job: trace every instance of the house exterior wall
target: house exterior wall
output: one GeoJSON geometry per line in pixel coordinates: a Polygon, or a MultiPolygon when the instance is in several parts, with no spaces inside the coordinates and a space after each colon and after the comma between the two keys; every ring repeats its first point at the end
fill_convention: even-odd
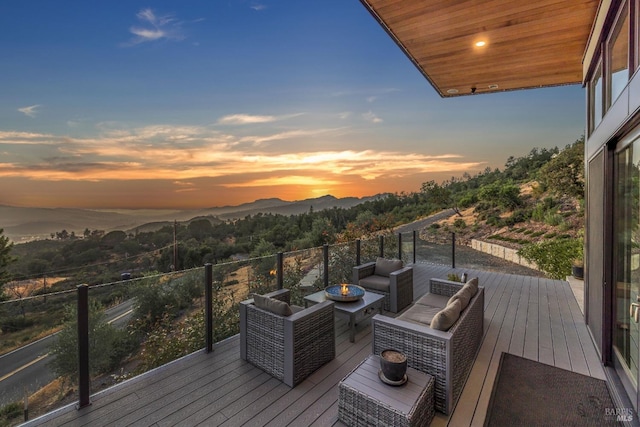
{"type": "MultiPolygon", "coordinates": [[[[621,149],[640,128],[640,77],[638,40],[640,40],[638,12],[640,0],[613,0],[601,2],[599,14],[600,25],[594,25],[589,44],[592,55],[586,55],[584,82],[587,89],[587,125],[585,139],[586,214],[585,221],[585,320],[604,364],[611,367],[617,365],[614,348],[615,334],[620,326],[618,317],[622,308],[628,310],[628,304],[614,308],[620,304],[617,286],[615,282],[619,261],[614,253],[616,248],[616,237],[621,223],[616,225],[615,212],[616,191],[620,183],[616,182],[616,148],[621,149]],[[593,86],[591,75],[601,62],[605,83],[613,65],[608,63],[609,36],[614,30],[617,20],[617,13],[627,7],[630,20],[628,64],[632,74],[617,98],[606,107],[607,82],[602,96],[604,115],[596,127],[592,127],[593,116],[591,103],[593,98],[589,92],[593,86]]],[[[638,397],[634,387],[625,387],[629,398],[637,409],[638,397]]],[[[619,378],[624,383],[626,374],[619,378]]],[[[630,286],[629,282],[621,286],[630,286]]]]}

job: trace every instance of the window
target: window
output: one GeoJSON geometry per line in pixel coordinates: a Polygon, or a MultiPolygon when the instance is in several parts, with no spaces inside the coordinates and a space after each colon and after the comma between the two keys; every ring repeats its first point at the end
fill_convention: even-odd
{"type": "Polygon", "coordinates": [[[625,3],[622,8],[617,20],[616,24],[607,44],[607,52],[608,56],[607,61],[607,78],[608,87],[607,108],[616,100],[626,86],[629,80],[629,16],[627,3],[625,3]]]}
{"type": "Polygon", "coordinates": [[[600,63],[597,67],[589,83],[589,109],[590,113],[589,122],[589,127],[590,133],[597,127],[601,120],[603,115],[603,93],[602,70],[602,64],[600,63]]]}

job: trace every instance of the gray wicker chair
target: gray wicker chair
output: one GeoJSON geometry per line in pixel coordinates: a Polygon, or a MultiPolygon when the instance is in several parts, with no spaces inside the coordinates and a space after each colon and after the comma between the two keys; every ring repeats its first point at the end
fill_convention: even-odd
{"type": "Polygon", "coordinates": [[[384,310],[396,313],[401,311],[412,303],[413,299],[413,268],[406,266],[392,272],[387,276],[380,276],[376,274],[376,262],[371,262],[353,267],[353,276],[352,280],[354,284],[362,286],[368,291],[384,295],[384,310]]]}
{"type": "MultiPolygon", "coordinates": [[[[435,377],[435,409],[445,414],[450,414],[463,389],[466,380],[471,370],[483,338],[484,302],[484,287],[479,287],[478,291],[460,315],[459,319],[446,331],[435,330],[425,325],[376,314],[372,319],[373,332],[372,345],[372,354],[379,354],[383,349],[391,348],[404,352],[407,356],[409,366],[435,377]]],[[[462,287],[462,283],[439,279],[430,279],[430,293],[450,297],[462,287]]]]}
{"type": "MultiPolygon", "coordinates": [[[[253,298],[240,303],[240,322],[241,358],[247,361],[288,385],[294,387],[323,365],[335,358],[335,326],[333,308],[333,302],[327,301],[299,311],[289,316],[282,316],[260,309],[254,305],[253,298]]],[[[289,303],[290,297],[288,288],[265,295],[289,303]]]]}

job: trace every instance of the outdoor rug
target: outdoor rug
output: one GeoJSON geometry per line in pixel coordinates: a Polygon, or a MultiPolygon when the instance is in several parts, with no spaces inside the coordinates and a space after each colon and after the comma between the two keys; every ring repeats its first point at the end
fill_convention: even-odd
{"type": "Polygon", "coordinates": [[[523,426],[616,426],[616,411],[606,385],[605,381],[569,371],[506,353],[502,353],[497,375],[493,388],[485,423],[486,427],[523,426]]]}

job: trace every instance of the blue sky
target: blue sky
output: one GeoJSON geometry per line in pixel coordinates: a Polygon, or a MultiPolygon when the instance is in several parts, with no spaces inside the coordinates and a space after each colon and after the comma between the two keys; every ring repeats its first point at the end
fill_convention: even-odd
{"type": "Polygon", "coordinates": [[[357,0],[169,1],[63,1],[10,0],[0,5],[0,58],[0,205],[103,208],[188,208],[231,205],[269,197],[296,200],[330,194],[340,197],[418,191],[421,183],[503,166],[508,156],[524,156],[534,147],[565,147],[584,133],[584,91],[579,85],[446,99],[442,99],[357,0]]]}

